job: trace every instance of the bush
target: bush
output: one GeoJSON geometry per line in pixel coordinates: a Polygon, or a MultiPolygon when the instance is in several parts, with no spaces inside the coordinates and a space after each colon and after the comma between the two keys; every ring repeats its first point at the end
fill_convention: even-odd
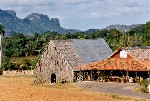
{"type": "Polygon", "coordinates": [[[2,70],[6,70],[4,71],[9,70],[16,70],[17,69],[14,63],[10,62],[10,60],[9,59],[5,59],[2,64],[2,70]]]}
{"type": "Polygon", "coordinates": [[[145,79],[140,82],[141,90],[142,93],[148,93],[148,89],[147,88],[149,84],[150,86],[150,79],[148,80],[149,79],[145,79]]]}

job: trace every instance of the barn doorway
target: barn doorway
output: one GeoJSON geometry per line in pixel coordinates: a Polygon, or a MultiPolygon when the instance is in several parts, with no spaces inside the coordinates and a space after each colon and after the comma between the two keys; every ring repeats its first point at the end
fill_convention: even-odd
{"type": "Polygon", "coordinates": [[[53,73],[51,76],[51,83],[56,83],[56,75],[53,73]]]}

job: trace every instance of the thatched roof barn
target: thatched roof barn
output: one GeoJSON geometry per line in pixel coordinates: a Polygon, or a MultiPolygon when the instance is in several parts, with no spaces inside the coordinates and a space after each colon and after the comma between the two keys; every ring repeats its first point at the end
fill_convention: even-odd
{"type": "Polygon", "coordinates": [[[112,53],[112,51],[107,44],[104,39],[100,38],[101,39],[90,40],[92,39],[86,39],[78,40],[80,39],[66,40],[51,40],[46,47],[44,52],[36,66],[35,73],[36,78],[36,82],[49,82],[53,83],[56,82],[56,83],[63,82],[69,82],[73,81],[73,71],[77,71],[75,67],[87,64],[93,62],[103,60],[109,57],[112,53]]]}

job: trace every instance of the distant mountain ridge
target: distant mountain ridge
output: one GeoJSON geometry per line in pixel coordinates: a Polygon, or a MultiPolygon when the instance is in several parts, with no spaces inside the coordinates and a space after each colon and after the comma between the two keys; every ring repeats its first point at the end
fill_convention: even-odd
{"type": "MultiPolygon", "coordinates": [[[[21,19],[16,16],[16,12],[12,10],[1,10],[0,8],[0,22],[5,28],[6,35],[11,35],[17,32],[24,33],[24,34],[28,34],[36,32],[39,33],[43,33],[47,31],[51,31],[52,32],[54,31],[59,33],[62,34],[69,32],[72,33],[78,32],[81,30],[72,29],[68,29],[62,28],[59,22],[59,20],[58,18],[54,18],[48,19],[50,18],[46,15],[41,14],[37,13],[32,13],[23,19],[21,19]]],[[[115,24],[117,25],[109,25],[108,27],[104,28],[102,28],[108,30],[112,29],[116,29],[120,31],[128,31],[133,28],[140,25],[141,24],[134,24],[129,26],[125,25],[115,24]]],[[[90,29],[83,32],[88,33],[96,32],[100,30],[102,30],[100,29],[90,29]]]]}
{"type": "Polygon", "coordinates": [[[60,33],[64,33],[69,32],[73,33],[78,31],[80,30],[70,29],[66,29],[61,27],[59,21],[59,19],[58,18],[54,18],[48,19],[50,18],[46,15],[35,13],[33,13],[29,15],[23,19],[21,19],[16,16],[16,12],[12,10],[1,10],[0,8],[0,23],[2,23],[2,24],[5,28],[6,35],[12,34],[16,32],[18,32],[26,34],[37,32],[38,33],[43,33],[47,31],[51,31],[52,32],[54,31],[60,33]]]}
{"type": "Polygon", "coordinates": [[[89,29],[84,32],[87,33],[87,34],[92,32],[96,32],[101,30],[105,30],[116,29],[120,31],[130,31],[131,29],[141,25],[143,24],[138,24],[128,25],[130,26],[126,25],[117,24],[115,25],[109,25],[108,27],[101,29],[89,29]]]}
{"type": "Polygon", "coordinates": [[[117,24],[115,25],[109,25],[109,26],[105,28],[103,28],[108,30],[112,29],[116,29],[120,31],[127,31],[131,30],[131,29],[141,25],[142,24],[135,24],[131,25],[127,26],[129,25],[123,25],[117,24]]]}

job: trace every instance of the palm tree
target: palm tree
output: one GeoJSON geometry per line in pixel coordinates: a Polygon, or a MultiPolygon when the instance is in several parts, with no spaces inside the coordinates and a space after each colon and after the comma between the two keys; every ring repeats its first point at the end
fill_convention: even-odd
{"type": "Polygon", "coordinates": [[[2,37],[3,37],[5,32],[2,25],[0,23],[0,67],[1,69],[2,61],[2,37]]]}
{"type": "Polygon", "coordinates": [[[0,23],[0,34],[4,36],[5,31],[4,30],[2,25],[0,23]]]}

